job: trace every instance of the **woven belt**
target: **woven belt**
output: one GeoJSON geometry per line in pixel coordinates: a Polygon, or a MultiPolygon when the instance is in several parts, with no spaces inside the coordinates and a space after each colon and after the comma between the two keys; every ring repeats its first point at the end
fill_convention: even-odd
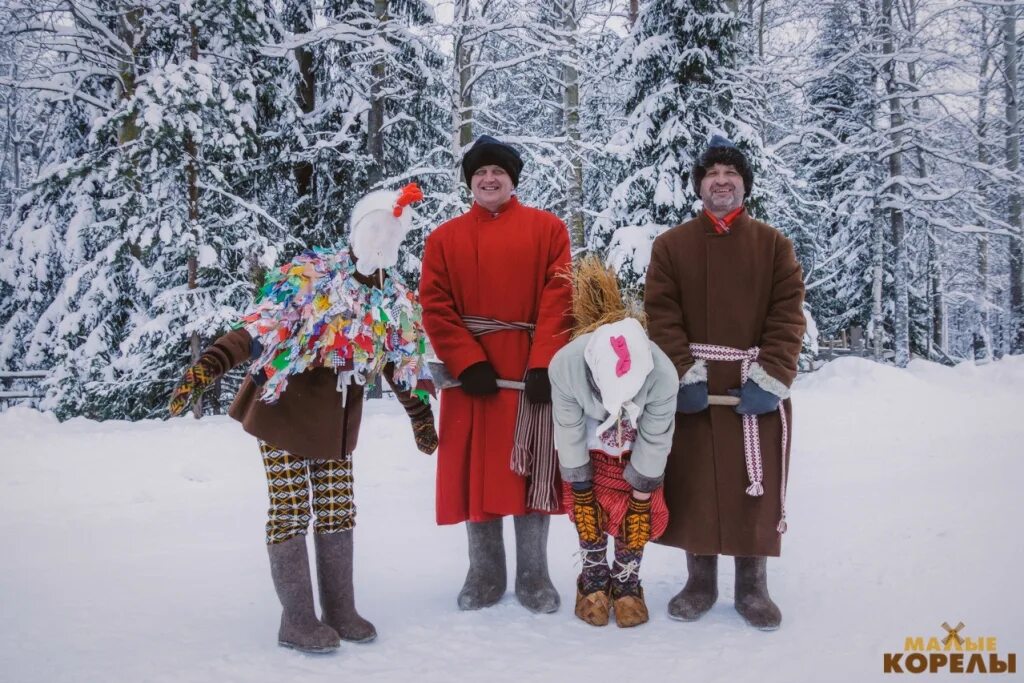
{"type": "MultiPolygon", "coordinates": [[[[557,457],[554,446],[552,407],[550,403],[537,405],[528,401],[524,390],[519,397],[513,448],[510,459],[510,469],[517,474],[529,478],[526,505],[532,509],[552,512],[557,510],[560,502],[557,484],[557,457]]],[[[502,331],[525,331],[532,336],[536,326],[532,323],[520,322],[507,322],[481,316],[462,316],[463,325],[475,338],[502,331]]]]}
{"type": "MultiPolygon", "coordinates": [[[[748,495],[756,497],[763,495],[763,464],[760,444],[758,415],[742,415],[744,438],[744,451],[747,473],[750,484],[745,490],[748,495]]],[[[751,365],[759,356],[760,348],[755,346],[745,350],[724,346],[694,343],[689,346],[691,354],[695,358],[707,361],[732,361],[741,363],[741,382],[747,382],[751,365]]],[[[785,501],[787,472],[786,463],[786,454],[788,443],[788,425],[783,404],[780,399],[778,410],[782,424],[781,453],[781,478],[780,493],[781,517],[776,530],[781,534],[787,530],[785,501]]]]}

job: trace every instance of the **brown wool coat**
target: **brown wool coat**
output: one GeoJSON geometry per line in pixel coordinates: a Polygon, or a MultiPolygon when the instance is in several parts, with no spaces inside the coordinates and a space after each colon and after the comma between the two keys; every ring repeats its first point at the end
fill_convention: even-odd
{"type": "MultiPolygon", "coordinates": [[[[240,422],[247,433],[304,459],[335,460],[353,452],[356,446],[363,408],[363,387],[353,384],[348,387],[346,406],[342,408],[342,393],[337,390],[337,374],[333,369],[317,368],[289,378],[287,388],[276,403],[270,404],[259,399],[260,388],[248,373],[229,411],[229,415],[240,422]]],[[[214,362],[220,375],[250,359],[252,338],[243,328],[228,333],[219,338],[204,352],[203,357],[214,362]]],[[[411,419],[429,417],[432,409],[407,391],[397,388],[392,379],[389,365],[383,373],[411,419]]]]}
{"type": "MultiPolygon", "coordinates": [[[[742,213],[735,221],[729,234],[718,235],[704,215],[667,231],[655,240],[646,279],[645,302],[651,339],[667,354],[682,377],[695,362],[689,351],[690,342],[721,345],[742,349],[761,346],[760,364],[770,376],[790,387],[795,377],[805,324],[802,308],[804,285],[792,243],[775,229],[742,213]]],[[[782,536],[775,530],[780,517],[781,449],[781,422],[778,411],[759,417],[765,495],[748,497],[741,418],[732,407],[714,406],[696,415],[677,414],[673,445],[666,469],[664,494],[670,511],[670,525],[658,542],[696,553],[750,556],[779,556],[782,536]]],[[[740,385],[740,362],[708,362],[709,393],[722,394],[740,385]]],[[[789,399],[783,402],[792,436],[792,411],[789,399]]]]}

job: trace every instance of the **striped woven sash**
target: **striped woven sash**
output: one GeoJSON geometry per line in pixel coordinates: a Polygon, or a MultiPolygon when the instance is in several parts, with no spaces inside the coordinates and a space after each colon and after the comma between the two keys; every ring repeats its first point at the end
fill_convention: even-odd
{"type": "MultiPolygon", "coordinates": [[[[744,452],[749,485],[745,491],[748,495],[757,497],[763,495],[763,465],[759,434],[758,415],[742,415],[742,421],[744,436],[744,452]]],[[[707,361],[730,361],[741,362],[741,382],[747,381],[751,365],[757,358],[761,349],[755,346],[745,350],[724,346],[690,343],[690,351],[693,357],[707,361]]],[[[778,407],[782,427],[781,448],[781,478],[780,493],[781,517],[776,530],[781,534],[787,530],[785,502],[787,473],[786,462],[786,454],[788,442],[788,425],[783,404],[780,399],[778,407]]]]}
{"type": "MultiPolygon", "coordinates": [[[[529,478],[526,504],[530,509],[552,512],[559,508],[559,498],[557,486],[557,460],[554,444],[552,408],[551,404],[532,404],[522,391],[519,398],[513,447],[510,460],[510,469],[517,474],[529,478]]],[[[474,336],[478,337],[501,331],[526,331],[532,337],[535,327],[533,323],[519,322],[508,322],[480,316],[461,316],[466,329],[474,336]]]]}

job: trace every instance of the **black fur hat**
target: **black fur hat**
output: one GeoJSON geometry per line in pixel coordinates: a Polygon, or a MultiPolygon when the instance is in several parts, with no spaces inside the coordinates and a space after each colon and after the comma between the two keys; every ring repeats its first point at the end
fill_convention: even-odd
{"type": "Polygon", "coordinates": [[[709,168],[715,164],[732,165],[740,174],[744,183],[744,197],[750,197],[754,181],[753,172],[745,155],[731,141],[718,134],[712,136],[707,148],[699,158],[692,169],[691,176],[695,193],[700,197],[700,185],[709,168]]]}
{"type": "Polygon", "coordinates": [[[510,145],[488,135],[481,135],[463,157],[462,162],[462,168],[466,184],[471,186],[471,178],[480,167],[493,164],[502,167],[510,176],[514,186],[518,187],[519,177],[523,167],[523,161],[518,151],[510,145]]]}

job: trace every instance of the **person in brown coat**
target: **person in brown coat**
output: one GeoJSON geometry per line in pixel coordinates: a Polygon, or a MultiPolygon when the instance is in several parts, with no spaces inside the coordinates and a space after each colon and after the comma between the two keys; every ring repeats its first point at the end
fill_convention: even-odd
{"type": "Polygon", "coordinates": [[[681,378],[673,445],[667,464],[664,488],[671,522],[659,542],[686,550],[688,578],[685,588],[669,602],[670,617],[691,622],[709,610],[717,598],[717,555],[736,557],[735,607],[748,623],[765,631],[779,627],[782,615],[767,591],[766,557],[781,555],[781,535],[785,530],[785,492],[792,419],[789,389],[795,378],[804,329],[802,273],[791,242],[773,227],[751,218],[742,204],[752,189],[753,175],[746,157],[727,139],[715,135],[693,169],[692,180],[705,208],[699,216],[660,235],[655,241],[646,278],[645,301],[650,337],[672,360],[681,378]],[[709,395],[738,395],[739,405],[709,405],[709,395]]]}
{"type": "MultiPolygon", "coordinates": [[[[331,332],[331,367],[319,361],[294,374],[285,371],[283,361],[276,365],[262,362],[278,355],[258,327],[265,324],[278,333],[273,321],[252,313],[245,320],[258,322],[220,336],[185,373],[170,400],[169,413],[179,416],[219,377],[244,362],[255,361],[228,412],[245,431],[257,437],[268,481],[270,504],[266,529],[272,579],[283,609],[278,638],[279,645],[313,653],[336,651],[340,640],[365,643],[376,638],[376,628],[356,612],[352,580],[354,511],[352,461],[361,421],[365,377],[359,367],[383,365],[382,372],[411,418],[417,448],[428,454],[436,450],[437,440],[431,408],[396,380],[396,365],[369,344],[365,325],[356,330],[364,316],[371,323],[382,316],[371,310],[349,312],[344,301],[370,302],[383,312],[389,296],[401,298],[407,311],[415,300],[393,269],[399,244],[408,230],[409,216],[396,201],[397,193],[380,191],[363,198],[353,209],[350,249],[310,251],[282,267],[276,281],[283,290],[300,281],[320,292],[310,304],[285,308],[286,313],[302,310],[300,329],[322,330],[337,325],[331,332]],[[307,527],[312,518],[322,619],[315,614],[306,539],[307,527]],[[333,292],[347,292],[327,306],[316,307],[333,292]],[[319,315],[329,316],[340,310],[346,312],[322,325],[319,315]],[[324,287],[314,284],[330,276],[324,287]]],[[[377,331],[388,336],[387,348],[393,351],[396,332],[377,323],[377,331]]],[[[261,297],[265,311],[275,312],[275,297],[261,297]]],[[[415,325],[404,325],[411,343],[417,343],[415,325]]],[[[298,348],[314,349],[313,337],[306,337],[298,348]]],[[[315,340],[324,343],[323,332],[315,340]]]]}

